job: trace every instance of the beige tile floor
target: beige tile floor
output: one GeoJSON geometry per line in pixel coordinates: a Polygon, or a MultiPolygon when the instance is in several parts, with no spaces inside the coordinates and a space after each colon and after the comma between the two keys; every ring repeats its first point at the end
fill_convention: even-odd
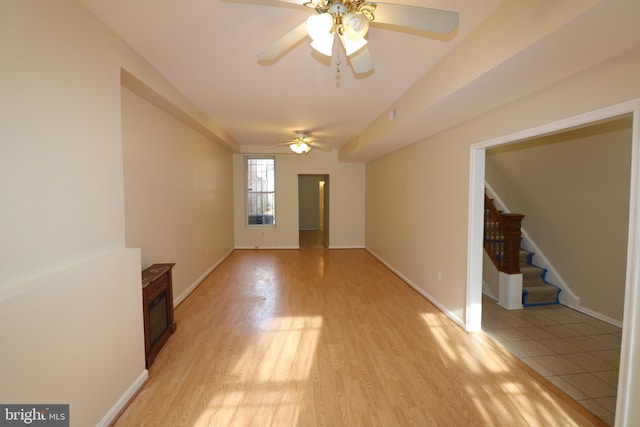
{"type": "Polygon", "coordinates": [[[485,296],[483,300],[482,329],[491,337],[515,356],[609,425],[614,425],[621,341],[622,332],[621,328],[588,316],[562,305],[530,307],[520,310],[505,310],[493,300],[485,296]]]}

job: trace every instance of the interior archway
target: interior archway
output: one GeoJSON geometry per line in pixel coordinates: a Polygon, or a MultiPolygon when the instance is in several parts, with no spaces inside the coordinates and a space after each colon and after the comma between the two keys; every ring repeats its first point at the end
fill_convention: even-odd
{"type": "Polygon", "coordinates": [[[612,106],[583,114],[472,145],[471,149],[469,209],[468,272],[465,326],[469,332],[481,331],[482,305],[482,254],[485,164],[486,149],[516,143],[524,140],[548,135],[609,120],[629,114],[633,114],[632,148],[629,208],[629,216],[623,328],[620,363],[620,373],[618,385],[616,415],[617,422],[625,426],[628,415],[630,394],[632,385],[629,377],[631,373],[633,340],[637,333],[636,319],[638,312],[637,296],[640,289],[638,276],[640,272],[640,262],[636,255],[640,245],[640,237],[637,233],[640,216],[638,208],[638,190],[640,186],[639,166],[640,122],[640,100],[634,100],[629,102],[612,106]]]}

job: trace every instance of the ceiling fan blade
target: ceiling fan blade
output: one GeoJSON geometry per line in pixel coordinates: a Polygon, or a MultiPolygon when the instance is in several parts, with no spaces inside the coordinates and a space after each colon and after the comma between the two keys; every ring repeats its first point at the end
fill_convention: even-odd
{"type": "Polygon", "coordinates": [[[271,61],[279,57],[283,53],[291,47],[307,36],[306,22],[303,22],[292,30],[287,33],[269,46],[258,55],[261,61],[271,61]]]}
{"type": "Polygon", "coordinates": [[[431,32],[448,33],[457,28],[459,21],[459,16],[457,12],[428,8],[396,4],[380,3],[376,2],[377,6],[374,13],[375,16],[374,23],[381,23],[408,27],[431,32]]]}
{"type": "Polygon", "coordinates": [[[373,69],[373,59],[366,45],[362,49],[350,57],[349,58],[351,64],[353,69],[356,74],[361,74],[369,72],[373,69]]]}
{"type": "Polygon", "coordinates": [[[285,142],[270,146],[269,148],[274,148],[292,145],[293,141],[288,141],[290,142],[285,142]]]}
{"type": "Polygon", "coordinates": [[[322,151],[330,152],[331,150],[332,149],[324,144],[317,142],[312,142],[309,144],[312,148],[313,149],[318,149],[322,151]]]}

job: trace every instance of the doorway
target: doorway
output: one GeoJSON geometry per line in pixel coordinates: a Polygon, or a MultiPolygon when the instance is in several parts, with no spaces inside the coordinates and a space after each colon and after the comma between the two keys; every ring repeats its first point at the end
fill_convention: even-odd
{"type": "Polygon", "coordinates": [[[328,247],[329,225],[329,205],[328,201],[329,189],[329,175],[322,175],[313,174],[311,175],[298,175],[298,182],[299,237],[299,248],[324,248],[328,247]]]}
{"type": "Polygon", "coordinates": [[[513,134],[472,145],[471,149],[468,260],[469,266],[467,288],[467,310],[465,318],[465,326],[468,331],[480,331],[482,314],[482,281],[484,186],[486,149],[505,145],[584,126],[633,113],[632,148],[628,235],[622,341],[619,366],[620,372],[617,390],[616,421],[621,425],[626,425],[629,414],[629,395],[632,388],[630,379],[631,369],[634,365],[632,349],[637,326],[633,322],[637,315],[638,307],[636,299],[639,289],[639,279],[640,263],[635,254],[640,246],[640,238],[637,234],[637,227],[640,220],[640,213],[638,209],[639,168],[640,120],[640,100],[634,100],[537,127],[513,134]]]}

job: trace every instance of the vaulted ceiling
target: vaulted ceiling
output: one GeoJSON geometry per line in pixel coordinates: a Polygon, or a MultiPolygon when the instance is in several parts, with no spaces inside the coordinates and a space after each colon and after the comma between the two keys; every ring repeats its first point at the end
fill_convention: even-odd
{"type": "Polygon", "coordinates": [[[459,28],[445,36],[387,26],[372,27],[368,33],[369,49],[374,61],[374,71],[363,75],[354,74],[343,51],[339,51],[342,67],[338,73],[336,48],[333,58],[324,57],[310,48],[308,36],[271,63],[259,63],[257,55],[271,43],[316,12],[312,9],[281,0],[79,0],[96,16],[126,41],[242,147],[271,151],[271,146],[292,139],[295,130],[304,130],[330,147],[339,150],[342,160],[367,161],[413,143],[609,58],[640,45],[640,0],[390,0],[386,1],[459,12],[459,28]]]}

